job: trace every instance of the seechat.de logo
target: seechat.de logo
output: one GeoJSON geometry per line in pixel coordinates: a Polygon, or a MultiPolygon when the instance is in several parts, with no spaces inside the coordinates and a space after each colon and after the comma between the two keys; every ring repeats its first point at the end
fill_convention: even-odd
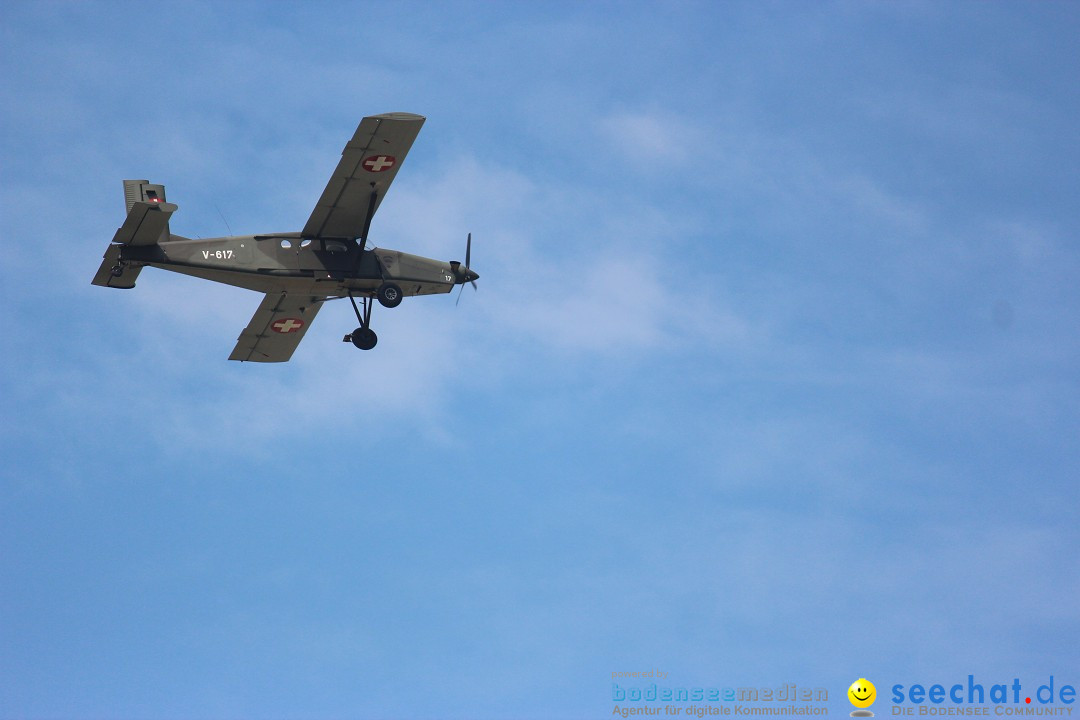
{"type": "Polygon", "coordinates": [[[851,685],[848,690],[848,696],[849,700],[856,709],[850,713],[850,717],[873,717],[874,713],[868,709],[874,702],[876,698],[876,688],[872,683],[864,678],[860,678],[851,685]]]}

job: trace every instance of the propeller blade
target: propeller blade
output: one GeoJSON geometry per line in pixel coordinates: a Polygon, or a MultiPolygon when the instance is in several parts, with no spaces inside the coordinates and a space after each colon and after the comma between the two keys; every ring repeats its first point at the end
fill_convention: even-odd
{"type": "Polygon", "coordinates": [[[459,305],[466,281],[471,285],[475,291],[478,289],[475,280],[476,274],[470,271],[471,253],[471,232],[467,234],[467,241],[465,261],[463,264],[454,262],[451,263],[451,267],[458,276],[458,280],[461,284],[461,288],[455,301],[455,306],[459,305]]]}

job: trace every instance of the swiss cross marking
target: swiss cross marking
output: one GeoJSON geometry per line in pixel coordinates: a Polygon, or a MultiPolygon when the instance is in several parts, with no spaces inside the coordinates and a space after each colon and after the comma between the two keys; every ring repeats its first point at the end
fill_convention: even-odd
{"type": "Polygon", "coordinates": [[[271,328],[276,332],[285,334],[294,332],[300,329],[304,325],[303,321],[297,318],[284,318],[272,323],[271,328]]]}
{"type": "Polygon", "coordinates": [[[382,172],[394,166],[396,159],[394,156],[382,155],[376,155],[366,158],[362,163],[364,168],[371,172],[382,172]]]}

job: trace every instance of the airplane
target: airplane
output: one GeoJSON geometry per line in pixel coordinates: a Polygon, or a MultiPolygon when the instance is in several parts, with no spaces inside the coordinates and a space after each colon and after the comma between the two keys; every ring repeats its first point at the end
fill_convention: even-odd
{"type": "Polygon", "coordinates": [[[471,269],[471,232],[467,237],[465,261],[444,262],[398,251],[367,246],[371,221],[426,119],[419,115],[398,112],[365,117],[345,146],[340,160],[302,231],[194,239],[170,233],[169,219],[179,206],[166,201],[164,186],[144,180],[123,180],[128,215],[108,246],[92,285],[131,289],[143,267],[153,267],[265,293],[262,302],[239,337],[229,360],[260,362],[288,362],[326,300],[349,298],[360,326],[342,339],[365,351],[376,347],[377,336],[370,326],[374,299],[387,308],[397,307],[404,297],[448,293],[457,285],[476,284],[479,275],[471,269]]]}

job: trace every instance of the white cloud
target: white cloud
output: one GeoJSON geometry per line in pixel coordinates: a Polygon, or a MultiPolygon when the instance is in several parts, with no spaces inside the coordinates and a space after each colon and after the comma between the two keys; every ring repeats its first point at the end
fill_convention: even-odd
{"type": "MultiPolygon", "coordinates": [[[[506,338],[528,336],[530,349],[603,355],[659,347],[679,340],[742,336],[747,325],[728,308],[716,307],[714,299],[698,291],[696,271],[687,260],[669,261],[665,256],[672,239],[682,235],[685,219],[670,217],[646,197],[604,196],[576,187],[572,179],[556,187],[540,186],[525,174],[502,167],[485,166],[475,159],[459,156],[443,166],[436,177],[422,182],[418,191],[414,182],[382,207],[379,220],[386,235],[401,237],[399,248],[409,243],[433,254],[461,242],[464,233],[451,228],[474,229],[473,266],[481,275],[478,295],[463,300],[461,311],[484,318],[481,333],[502,346],[506,338]]],[[[452,252],[461,259],[463,247],[452,252]]]]}
{"type": "Polygon", "coordinates": [[[473,265],[481,274],[477,294],[468,288],[459,308],[445,296],[412,299],[394,311],[376,307],[373,324],[382,341],[375,350],[363,354],[340,340],[356,323],[345,302],[329,302],[289,364],[282,366],[239,365],[224,359],[261,298],[255,293],[147,268],[134,291],[86,290],[107,313],[97,323],[113,325],[114,340],[98,351],[100,384],[123,386],[133,374],[152,380],[129,401],[135,417],[149,412],[172,387],[191,387],[183,403],[173,403],[150,429],[167,446],[177,437],[194,446],[204,437],[250,435],[249,427],[259,428],[249,443],[264,450],[289,429],[330,424],[350,429],[373,428],[372,438],[403,423],[439,443],[448,441],[442,418],[460,400],[459,391],[480,376],[499,382],[553,358],[615,358],[688,347],[722,348],[754,342],[752,327],[695,276],[688,260],[666,258],[666,238],[679,236],[681,223],[643,198],[595,195],[569,184],[541,188],[524,173],[456,155],[431,174],[399,179],[375,221],[374,243],[434,257],[463,259],[465,232],[474,232],[473,265]]]}
{"type": "Polygon", "coordinates": [[[702,145],[703,138],[699,130],[672,112],[659,113],[638,111],[615,114],[599,119],[598,131],[615,151],[621,155],[622,160],[642,172],[662,175],[682,169],[702,145]]]}

